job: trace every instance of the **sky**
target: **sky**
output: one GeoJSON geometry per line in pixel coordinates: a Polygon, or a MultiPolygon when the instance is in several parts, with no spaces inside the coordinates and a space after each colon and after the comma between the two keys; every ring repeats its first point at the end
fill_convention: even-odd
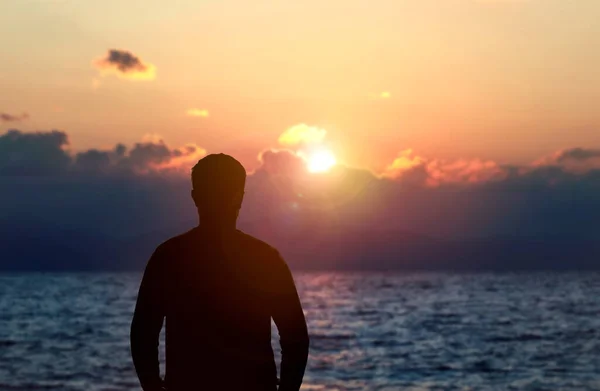
{"type": "MultiPolygon", "coordinates": [[[[476,267],[483,261],[511,268],[532,262],[538,267],[576,267],[573,261],[589,262],[597,268],[600,233],[600,87],[600,1],[535,0],[253,1],[164,1],[0,0],[0,245],[18,254],[37,248],[43,253],[65,247],[72,254],[79,254],[73,244],[98,250],[140,239],[149,249],[198,222],[190,195],[190,168],[206,154],[224,152],[239,158],[249,174],[238,227],[278,247],[297,264],[320,263],[311,254],[320,253],[327,261],[364,266],[375,258],[395,265],[403,261],[476,267]]],[[[31,268],[39,268],[39,255],[30,253],[31,268]]],[[[73,256],[75,264],[86,256],[73,256]]]]}
{"type": "Polygon", "coordinates": [[[233,153],[250,171],[260,166],[259,156],[262,151],[282,147],[277,139],[287,130],[303,123],[326,131],[327,147],[339,162],[381,174],[408,150],[431,159],[489,159],[500,164],[528,164],[565,148],[593,148],[600,145],[600,113],[596,108],[600,97],[600,22],[600,3],[596,0],[501,0],[287,1],[175,0],[171,1],[5,0],[0,2],[0,46],[4,55],[0,64],[0,112],[9,116],[0,122],[2,132],[15,128],[25,132],[56,130],[67,132],[72,153],[93,148],[111,148],[119,142],[129,146],[156,136],[175,147],[193,144],[206,151],[233,153]],[[135,61],[120,70],[114,64],[135,61]]]}

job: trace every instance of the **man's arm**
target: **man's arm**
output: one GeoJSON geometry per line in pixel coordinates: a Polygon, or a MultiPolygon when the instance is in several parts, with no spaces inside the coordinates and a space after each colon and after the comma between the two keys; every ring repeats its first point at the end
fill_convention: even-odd
{"type": "Polygon", "coordinates": [[[143,391],[153,391],[162,390],[163,384],[160,374],[158,355],[159,335],[162,327],[165,314],[165,292],[163,280],[164,276],[162,253],[160,246],[148,261],[140,287],[131,328],[130,338],[132,359],[143,391]]]}
{"type": "Polygon", "coordinates": [[[274,281],[272,317],[279,331],[282,356],[279,391],[298,391],[301,385],[307,362],[309,347],[309,340],[306,322],[294,281],[287,265],[278,253],[277,267],[273,272],[274,281]]]}

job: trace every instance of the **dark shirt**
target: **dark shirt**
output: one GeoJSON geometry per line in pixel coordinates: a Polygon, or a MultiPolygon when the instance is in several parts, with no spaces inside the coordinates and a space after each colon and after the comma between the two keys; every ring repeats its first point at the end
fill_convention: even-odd
{"type": "Polygon", "coordinates": [[[131,348],[134,365],[144,391],[160,390],[165,385],[168,391],[215,390],[277,390],[277,374],[271,342],[271,317],[278,328],[282,350],[279,391],[296,391],[300,388],[307,361],[309,340],[303,311],[290,270],[278,252],[269,245],[238,230],[223,235],[198,227],[160,245],[149,260],[140,287],[131,329],[131,348]],[[164,318],[166,321],[166,371],[164,383],[159,377],[158,341],[164,318]]]}

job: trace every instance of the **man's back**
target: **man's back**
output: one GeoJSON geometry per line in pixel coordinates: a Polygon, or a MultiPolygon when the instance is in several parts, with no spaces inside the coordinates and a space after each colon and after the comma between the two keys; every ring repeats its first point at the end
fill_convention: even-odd
{"type": "Polygon", "coordinates": [[[304,317],[293,280],[287,266],[276,250],[264,243],[238,230],[225,234],[198,227],[184,234],[171,239],[159,246],[148,263],[140,289],[133,322],[131,337],[134,362],[144,390],[154,390],[159,383],[156,345],[163,320],[166,316],[166,388],[171,391],[200,389],[239,390],[276,390],[276,370],[271,343],[271,317],[275,322],[280,333],[283,352],[280,390],[298,390],[304,371],[308,349],[308,337],[304,317]]]}

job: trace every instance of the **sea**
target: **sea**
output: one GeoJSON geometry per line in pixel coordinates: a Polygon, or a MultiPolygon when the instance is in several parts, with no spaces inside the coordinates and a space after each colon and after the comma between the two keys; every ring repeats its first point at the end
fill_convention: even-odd
{"type": "MultiPolygon", "coordinates": [[[[600,274],[580,273],[462,274],[367,273],[294,273],[309,326],[311,349],[303,390],[414,390],[600,390],[600,274]]],[[[130,356],[129,329],[141,273],[87,273],[41,274],[0,274],[0,390],[116,391],[121,390],[140,390],[130,356]]],[[[275,352],[280,351],[275,327],[272,342],[275,352]]]]}

